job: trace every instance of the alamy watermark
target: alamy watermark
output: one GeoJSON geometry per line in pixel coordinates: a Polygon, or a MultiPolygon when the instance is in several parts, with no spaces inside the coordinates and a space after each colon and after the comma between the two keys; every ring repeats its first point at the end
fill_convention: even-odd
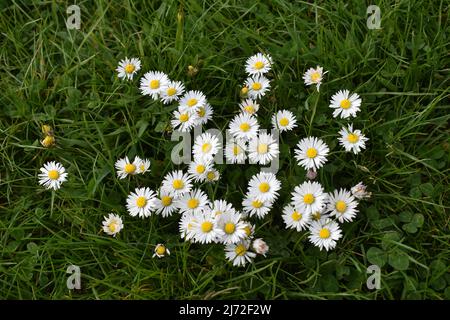
{"type": "Polygon", "coordinates": [[[375,29],[381,29],[381,12],[380,8],[376,5],[371,5],[367,7],[367,11],[365,12],[370,15],[367,20],[367,27],[372,30],[375,29]]]}
{"type": "Polygon", "coordinates": [[[368,289],[371,290],[376,289],[380,289],[381,287],[381,270],[379,266],[377,265],[372,265],[368,267],[366,272],[369,274],[373,274],[368,277],[366,284],[368,289]]]}
{"type": "Polygon", "coordinates": [[[70,290],[77,289],[81,289],[81,274],[80,267],[75,265],[70,265],[67,269],[66,273],[72,274],[68,277],[68,278],[66,282],[67,288],[70,290]]]}
{"type": "Polygon", "coordinates": [[[80,7],[77,5],[72,5],[67,8],[66,13],[70,15],[67,19],[66,22],[67,29],[71,30],[75,29],[79,30],[81,25],[81,16],[80,7]]]}

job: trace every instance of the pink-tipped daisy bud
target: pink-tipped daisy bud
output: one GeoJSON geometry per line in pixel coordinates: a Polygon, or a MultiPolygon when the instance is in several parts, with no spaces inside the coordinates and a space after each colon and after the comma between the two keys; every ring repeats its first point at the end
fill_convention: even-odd
{"type": "Polygon", "coordinates": [[[354,196],[359,199],[367,199],[371,197],[371,192],[367,192],[366,190],[367,186],[366,186],[361,182],[358,183],[358,184],[351,188],[351,192],[353,195],[354,196]]]}
{"type": "Polygon", "coordinates": [[[252,246],[254,250],[257,254],[263,255],[265,257],[269,249],[269,247],[263,239],[259,238],[253,241],[252,246]]]}
{"type": "Polygon", "coordinates": [[[306,177],[310,180],[314,180],[317,176],[317,172],[312,169],[309,169],[306,174],[306,177]]]}

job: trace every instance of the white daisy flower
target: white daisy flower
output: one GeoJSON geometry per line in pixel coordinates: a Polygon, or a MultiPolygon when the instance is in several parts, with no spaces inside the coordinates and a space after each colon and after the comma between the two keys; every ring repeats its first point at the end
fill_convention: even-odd
{"type": "Polygon", "coordinates": [[[179,229],[181,237],[181,238],[185,239],[185,241],[193,240],[195,236],[195,226],[197,222],[197,220],[193,214],[191,213],[186,212],[182,214],[179,224],[179,229]]]}
{"type": "Polygon", "coordinates": [[[239,139],[249,140],[257,135],[259,130],[259,125],[255,117],[247,114],[240,114],[235,116],[229,125],[229,130],[232,136],[239,139]]]}
{"type": "Polygon", "coordinates": [[[132,59],[125,58],[119,62],[119,65],[116,70],[118,73],[118,77],[122,79],[132,80],[135,74],[139,71],[141,67],[141,63],[139,59],[137,58],[130,58],[132,59]]]}
{"type": "Polygon", "coordinates": [[[174,101],[178,101],[183,94],[185,90],[185,88],[182,82],[178,81],[169,81],[164,89],[160,93],[161,100],[164,104],[168,104],[174,101]]]}
{"type": "Polygon", "coordinates": [[[327,209],[326,205],[321,211],[317,211],[312,213],[311,216],[312,221],[324,221],[331,218],[331,216],[327,213],[325,213],[326,208],[327,209]]]}
{"type": "Polygon", "coordinates": [[[274,202],[278,197],[278,192],[281,188],[281,184],[274,174],[270,172],[260,172],[252,177],[249,183],[249,194],[254,197],[258,200],[263,201],[269,201],[274,202]]]}
{"type": "Polygon", "coordinates": [[[291,111],[285,110],[281,110],[272,116],[272,124],[274,129],[278,129],[281,132],[285,131],[289,131],[296,127],[297,127],[296,120],[296,118],[291,111]]]}
{"type": "Polygon", "coordinates": [[[326,205],[327,199],[327,195],[324,191],[322,187],[319,182],[314,182],[306,181],[300,185],[295,187],[292,193],[292,202],[293,206],[305,214],[309,214],[314,213],[318,211],[321,212],[326,205]]]}
{"type": "Polygon", "coordinates": [[[179,170],[177,171],[173,171],[167,174],[164,178],[162,182],[161,190],[167,192],[175,197],[179,197],[185,193],[190,192],[192,187],[191,179],[187,173],[183,173],[183,171],[179,170]]]}
{"type": "Polygon", "coordinates": [[[245,85],[249,88],[248,95],[251,99],[258,99],[264,96],[266,93],[270,88],[270,82],[265,76],[261,75],[255,75],[257,76],[250,77],[245,81],[245,85]]]}
{"type": "Polygon", "coordinates": [[[212,119],[213,112],[213,108],[211,106],[207,101],[204,106],[199,107],[197,111],[196,112],[197,116],[195,120],[196,121],[195,125],[203,125],[207,123],[208,121],[212,119]]]}
{"type": "Polygon", "coordinates": [[[129,175],[134,175],[138,173],[139,173],[139,167],[141,164],[141,160],[139,157],[135,157],[134,161],[132,163],[127,156],[124,158],[120,159],[115,163],[115,167],[117,170],[117,174],[119,179],[123,179],[127,177],[129,175]]]}
{"type": "Polygon", "coordinates": [[[333,249],[336,245],[336,241],[340,239],[342,235],[339,225],[335,222],[329,219],[325,220],[317,221],[312,222],[309,229],[310,233],[309,238],[310,242],[317,246],[321,251],[324,247],[326,251],[333,249]]]}
{"type": "Polygon", "coordinates": [[[154,253],[152,257],[153,259],[156,255],[158,258],[162,258],[163,257],[167,254],[168,255],[170,255],[170,252],[168,248],[166,248],[166,246],[162,244],[157,244],[154,250],[154,253]]]}
{"type": "Polygon", "coordinates": [[[347,152],[351,151],[355,154],[359,153],[361,150],[366,148],[365,143],[368,139],[362,134],[360,130],[353,130],[353,124],[349,124],[348,128],[344,127],[339,132],[341,136],[338,138],[340,145],[344,147],[347,152]]]}
{"type": "Polygon", "coordinates": [[[209,134],[211,133],[205,132],[195,138],[194,146],[193,147],[193,151],[194,159],[198,159],[213,160],[214,156],[218,151],[220,147],[219,139],[214,135],[209,134]]]}
{"type": "Polygon", "coordinates": [[[155,100],[160,97],[161,93],[165,91],[170,81],[168,77],[165,73],[158,71],[151,71],[144,74],[140,81],[140,90],[143,95],[149,95],[155,100]]]}
{"type": "Polygon", "coordinates": [[[256,196],[253,195],[248,193],[244,199],[242,205],[243,207],[243,211],[249,215],[250,217],[255,216],[260,219],[264,218],[267,213],[272,209],[273,202],[268,200],[264,201],[258,200],[256,196]]]}
{"type": "Polygon", "coordinates": [[[156,205],[156,214],[161,214],[164,218],[172,215],[177,209],[176,205],[175,207],[175,202],[176,198],[168,192],[165,190],[160,190],[159,193],[159,197],[157,198],[156,205]]]}
{"type": "Polygon", "coordinates": [[[256,254],[250,251],[249,252],[250,241],[246,240],[243,240],[235,244],[229,244],[225,246],[225,255],[228,260],[233,263],[233,266],[244,266],[247,262],[251,263],[256,256],[256,254]]]}
{"type": "Polygon", "coordinates": [[[264,165],[270,163],[273,159],[277,157],[279,153],[279,146],[277,142],[271,134],[261,133],[259,136],[252,138],[249,143],[249,147],[248,147],[250,163],[258,163],[264,165]]]}
{"type": "Polygon", "coordinates": [[[205,96],[202,92],[198,91],[194,91],[193,90],[186,92],[186,93],[179,101],[179,109],[181,112],[190,111],[191,113],[196,112],[197,112],[199,108],[205,106],[205,105],[207,101],[205,96]]]}
{"type": "Polygon", "coordinates": [[[194,225],[195,234],[194,237],[195,241],[201,243],[208,243],[215,242],[223,236],[224,232],[218,227],[216,218],[211,211],[203,211],[205,212],[200,212],[194,215],[196,222],[194,225]]]}
{"type": "Polygon", "coordinates": [[[265,258],[269,248],[269,247],[265,241],[263,239],[259,238],[257,239],[255,239],[252,243],[252,247],[254,251],[258,254],[263,255],[265,258]]]}
{"type": "Polygon", "coordinates": [[[196,113],[192,113],[188,111],[181,112],[177,110],[176,109],[173,113],[173,118],[171,121],[171,126],[175,129],[181,132],[188,132],[194,127],[197,125],[197,120],[198,116],[196,113]]]}
{"type": "Polygon", "coordinates": [[[361,182],[358,183],[358,184],[351,188],[352,195],[358,199],[363,199],[370,198],[371,196],[371,192],[366,191],[367,186],[366,186],[361,182]]]}
{"type": "Polygon", "coordinates": [[[336,118],[339,114],[341,118],[356,117],[356,113],[361,110],[360,108],[362,101],[357,93],[350,94],[349,90],[341,90],[332,96],[329,107],[335,109],[333,113],[333,117],[336,118]]]}
{"type": "Polygon", "coordinates": [[[126,206],[128,211],[131,216],[138,216],[142,218],[149,217],[156,208],[157,199],[154,191],[147,187],[142,188],[136,188],[135,192],[131,192],[127,199],[127,204],[126,206]]]}
{"type": "Polygon", "coordinates": [[[194,214],[205,211],[209,205],[209,201],[207,196],[202,190],[198,189],[194,189],[188,193],[186,193],[180,198],[175,201],[175,205],[180,211],[180,213],[188,212],[194,214]]]}
{"type": "Polygon", "coordinates": [[[295,150],[295,157],[300,165],[306,169],[311,169],[316,170],[323,166],[323,165],[327,160],[326,156],[328,155],[329,151],[328,147],[321,139],[314,137],[308,137],[303,139],[297,144],[297,148],[295,150]]]}
{"type": "Polygon", "coordinates": [[[285,223],[287,228],[295,229],[299,232],[307,228],[309,225],[312,219],[311,214],[307,214],[300,212],[302,211],[296,210],[292,205],[288,205],[284,207],[282,217],[285,223]]]}
{"type": "Polygon", "coordinates": [[[245,140],[241,139],[230,138],[227,141],[225,149],[225,155],[227,162],[227,163],[232,164],[236,163],[239,164],[243,164],[247,158],[247,143],[245,140]]]}
{"type": "MultiPolygon", "coordinates": [[[[245,225],[244,231],[245,229],[247,239],[253,239],[254,234],[255,230],[255,225],[254,225],[247,221],[243,221],[245,225]]],[[[241,218],[244,219],[245,213],[243,213],[241,218]]]]}
{"type": "Polygon", "coordinates": [[[208,171],[207,170],[206,177],[206,182],[211,183],[212,183],[219,180],[220,176],[220,175],[219,171],[213,168],[208,171]]]}
{"type": "Polygon", "coordinates": [[[241,221],[241,215],[237,212],[228,212],[219,215],[217,223],[218,227],[223,230],[223,235],[220,240],[224,244],[236,243],[241,240],[245,239],[247,237],[245,229],[246,225],[245,223],[241,221]]]}
{"type": "Polygon", "coordinates": [[[232,205],[233,204],[231,204],[224,200],[215,200],[210,207],[211,207],[211,211],[214,216],[218,216],[224,214],[229,214],[233,215],[236,212],[232,205]]]}
{"type": "Polygon", "coordinates": [[[133,161],[138,163],[136,171],[136,173],[141,174],[143,174],[151,170],[149,170],[151,164],[150,160],[146,159],[140,159],[139,157],[135,157],[135,161],[133,161]]]}
{"type": "Polygon", "coordinates": [[[318,66],[314,69],[315,68],[310,68],[304,73],[303,78],[304,81],[306,85],[316,85],[317,90],[318,92],[323,79],[323,75],[327,73],[329,71],[323,72],[323,68],[319,66],[318,66]]]}
{"type": "Polygon", "coordinates": [[[111,213],[107,216],[108,217],[104,216],[104,221],[102,222],[103,226],[102,227],[104,232],[115,237],[123,228],[123,224],[122,220],[119,215],[116,215],[112,213],[111,213]]]}
{"type": "Polygon", "coordinates": [[[212,161],[211,159],[199,158],[195,158],[194,156],[194,161],[192,161],[189,165],[188,172],[195,182],[204,182],[206,179],[207,174],[212,168],[212,161]]]}
{"type": "Polygon", "coordinates": [[[39,179],[39,184],[43,186],[48,189],[56,190],[60,188],[62,183],[67,180],[68,173],[65,172],[65,168],[59,163],[53,161],[47,162],[44,166],[40,168],[41,173],[37,175],[39,179]]]}
{"type": "Polygon", "coordinates": [[[245,99],[247,100],[243,100],[239,105],[241,112],[251,115],[254,115],[258,112],[259,108],[259,104],[257,104],[255,100],[249,99],[245,99]]]}
{"type": "Polygon", "coordinates": [[[358,203],[355,198],[351,195],[350,191],[344,189],[340,189],[328,194],[328,203],[327,207],[328,211],[330,211],[332,215],[336,216],[337,220],[342,223],[348,221],[352,221],[356,215],[358,211],[357,207],[358,203]]]}
{"type": "Polygon", "coordinates": [[[245,69],[248,74],[253,75],[264,74],[270,71],[272,63],[272,59],[270,55],[266,54],[258,53],[254,55],[247,59],[245,69]]]}

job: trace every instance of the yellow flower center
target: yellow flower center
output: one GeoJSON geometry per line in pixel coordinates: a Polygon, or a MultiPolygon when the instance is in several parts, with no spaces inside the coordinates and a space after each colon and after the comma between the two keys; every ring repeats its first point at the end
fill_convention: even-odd
{"type": "Polygon", "coordinates": [[[307,193],[309,194],[305,194],[303,198],[304,202],[304,203],[308,204],[312,204],[315,200],[314,196],[312,195],[314,194],[307,193]]]}
{"type": "Polygon", "coordinates": [[[132,64],[127,64],[125,67],[125,72],[129,74],[133,72],[135,70],[135,66],[132,64]]]}
{"type": "Polygon", "coordinates": [[[116,231],[117,226],[116,222],[111,222],[108,226],[109,231],[113,233],[116,231]]]}
{"type": "Polygon", "coordinates": [[[178,190],[184,187],[184,185],[183,181],[179,179],[175,179],[172,184],[173,188],[178,190]]]}
{"type": "Polygon", "coordinates": [[[157,245],[156,252],[159,255],[164,255],[166,251],[166,249],[164,245],[159,245],[158,247],[157,245]]]}
{"type": "Polygon", "coordinates": [[[320,80],[320,76],[321,77],[319,72],[316,71],[311,74],[311,78],[312,82],[318,82],[320,80]]]}
{"type": "Polygon", "coordinates": [[[137,167],[133,164],[126,164],[124,168],[124,170],[127,174],[131,174],[135,172],[136,168],[137,167]]]}
{"type": "Polygon", "coordinates": [[[182,113],[181,115],[180,113],[179,120],[181,122],[185,122],[189,120],[189,115],[186,113],[182,113]]]}
{"type": "Polygon", "coordinates": [[[346,203],[344,201],[340,200],[336,202],[335,207],[338,212],[343,213],[344,213],[347,207],[346,203]]]}
{"type": "Polygon", "coordinates": [[[261,183],[259,186],[259,190],[264,193],[268,192],[270,188],[270,187],[269,183],[265,182],[261,183]]]}
{"type": "Polygon", "coordinates": [[[204,117],[206,113],[206,111],[204,107],[201,107],[197,112],[198,116],[200,117],[204,117]]]}
{"type": "Polygon", "coordinates": [[[259,154],[264,154],[268,152],[268,145],[266,144],[260,143],[262,144],[258,144],[258,146],[257,150],[259,154]]]}
{"type": "Polygon", "coordinates": [[[218,210],[216,211],[215,212],[215,216],[221,215],[223,212],[218,210]]]}
{"type": "Polygon", "coordinates": [[[244,86],[241,90],[241,94],[246,95],[247,94],[249,89],[247,88],[249,87],[244,86]]]}
{"type": "Polygon", "coordinates": [[[236,228],[234,223],[228,222],[230,223],[226,223],[224,229],[225,233],[229,234],[233,234],[235,230],[235,228],[236,228]]]}
{"type": "Polygon", "coordinates": [[[208,180],[214,180],[216,176],[214,172],[215,171],[211,171],[207,173],[207,176],[208,180]]]}
{"type": "Polygon", "coordinates": [[[233,148],[233,154],[236,156],[241,153],[241,149],[238,145],[234,145],[233,148]]]}
{"type": "Polygon", "coordinates": [[[198,207],[199,203],[199,201],[197,199],[193,198],[188,200],[187,205],[190,209],[194,209],[198,207]]]}
{"type": "Polygon", "coordinates": [[[140,167],[140,171],[142,171],[142,173],[145,169],[145,165],[141,164],[140,167]]]}
{"type": "Polygon", "coordinates": [[[351,105],[350,101],[347,99],[343,99],[340,103],[340,107],[343,109],[348,109],[351,105]]]}
{"type": "Polygon", "coordinates": [[[247,123],[245,122],[240,125],[240,130],[244,132],[245,132],[249,131],[250,127],[251,126],[247,123]]]}
{"type": "Polygon", "coordinates": [[[261,208],[263,204],[263,202],[257,200],[253,200],[255,201],[252,201],[252,206],[255,208],[261,208]]]}
{"type": "Polygon", "coordinates": [[[213,223],[209,221],[206,221],[201,224],[201,229],[204,233],[208,233],[209,232],[213,229],[213,223]]]}
{"type": "Polygon", "coordinates": [[[249,105],[244,108],[244,109],[247,113],[251,114],[255,113],[255,108],[251,105],[249,105]]]}
{"type": "Polygon", "coordinates": [[[295,221],[300,221],[298,220],[302,219],[302,214],[296,211],[295,210],[292,214],[292,219],[295,221]]]}
{"type": "Polygon", "coordinates": [[[330,237],[330,233],[329,229],[325,228],[321,229],[319,233],[319,237],[323,239],[326,239],[330,237]]]}
{"type": "Polygon", "coordinates": [[[351,134],[348,134],[347,138],[348,142],[353,143],[354,143],[358,142],[359,138],[359,136],[353,133],[349,133],[351,134]]]}
{"type": "Polygon", "coordinates": [[[260,90],[262,87],[261,83],[257,82],[256,82],[252,84],[252,89],[256,91],[260,90]]]}
{"type": "Polygon", "coordinates": [[[167,207],[168,205],[169,207],[172,203],[172,197],[168,196],[163,196],[161,199],[162,204],[167,207]]]}
{"type": "Polygon", "coordinates": [[[147,199],[143,196],[141,196],[136,199],[136,206],[140,208],[141,208],[145,207],[147,203],[147,199]]]}
{"type": "Polygon", "coordinates": [[[245,254],[247,250],[243,244],[240,244],[235,247],[235,252],[237,256],[241,256],[245,255],[245,254]]]}
{"type": "Polygon", "coordinates": [[[52,180],[56,180],[58,179],[60,175],[58,171],[56,170],[51,170],[49,171],[48,172],[48,177],[52,180]]]}
{"type": "Polygon", "coordinates": [[[41,141],[43,142],[41,142],[44,147],[48,147],[54,144],[55,142],[55,138],[52,136],[47,136],[41,141]]]}
{"type": "Polygon", "coordinates": [[[160,87],[160,83],[159,80],[151,80],[150,83],[150,85],[149,85],[151,89],[158,89],[160,87]]]}
{"type": "Polygon", "coordinates": [[[289,120],[285,117],[283,119],[282,117],[279,121],[279,124],[283,127],[287,126],[289,124],[289,120]]]}
{"type": "Polygon", "coordinates": [[[194,98],[192,98],[187,101],[187,105],[190,107],[192,107],[197,104],[198,100],[194,98]]]}
{"type": "Polygon", "coordinates": [[[212,147],[210,143],[204,143],[202,147],[202,152],[204,153],[208,153],[211,149],[212,147]]]}
{"type": "Polygon", "coordinates": [[[306,155],[308,158],[312,158],[311,159],[316,157],[318,153],[317,151],[318,150],[314,148],[310,148],[306,151],[306,155]]]}
{"type": "Polygon", "coordinates": [[[198,166],[197,164],[196,171],[196,172],[200,174],[204,173],[205,169],[205,166],[201,164],[199,164],[198,166]]]}
{"type": "Polygon", "coordinates": [[[258,61],[254,64],[254,68],[258,70],[262,69],[264,67],[264,63],[260,61],[258,61]]]}
{"type": "Polygon", "coordinates": [[[169,87],[166,92],[167,94],[167,96],[172,96],[176,94],[177,90],[175,88],[171,87],[169,87]]]}

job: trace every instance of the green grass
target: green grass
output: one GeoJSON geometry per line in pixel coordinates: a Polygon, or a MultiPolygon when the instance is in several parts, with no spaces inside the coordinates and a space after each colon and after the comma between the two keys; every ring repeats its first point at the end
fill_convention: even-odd
{"type": "MultiPolygon", "coordinates": [[[[68,1],[15,1],[0,3],[0,145],[0,298],[39,299],[251,299],[450,299],[449,246],[449,74],[448,1],[286,1],[145,1],[77,1],[82,11],[81,30],[67,30],[65,24],[68,1]],[[166,107],[139,94],[137,77],[132,83],[118,80],[114,71],[120,58],[135,56],[143,61],[143,71],[162,70],[192,89],[204,91],[215,110],[214,120],[208,127],[224,128],[236,112],[246,57],[262,50],[270,53],[275,61],[271,93],[263,100],[259,120],[263,128],[270,127],[270,114],[279,109],[291,109],[299,119],[300,127],[282,137],[279,178],[282,183],[281,196],[268,216],[257,223],[257,234],[270,244],[270,254],[243,268],[234,268],[225,260],[222,246],[182,243],[177,232],[178,214],[166,219],[156,216],[143,220],[128,216],[124,206],[127,193],[137,185],[158,188],[164,174],[176,167],[170,162],[170,153],[176,142],[170,142],[170,133],[164,130],[174,106],[166,107]],[[344,226],[343,236],[334,252],[321,252],[307,241],[305,234],[285,230],[280,213],[294,187],[303,181],[305,172],[292,158],[296,142],[310,133],[324,138],[332,150],[329,162],[317,176],[327,191],[364,181],[373,193],[371,200],[360,203],[358,219],[344,226]],[[369,137],[368,149],[356,156],[342,152],[337,143],[337,131],[347,122],[332,118],[328,103],[332,94],[344,87],[361,94],[363,107],[353,123],[369,137]],[[48,160],[59,160],[71,174],[63,188],[53,193],[37,185],[38,169],[48,160]],[[152,159],[152,172],[146,175],[119,181],[114,172],[114,162],[120,157],[137,154],[152,159]],[[304,86],[301,76],[305,70],[317,64],[329,71],[319,94],[304,86]],[[125,228],[115,240],[99,230],[104,215],[114,211],[124,218],[125,228]],[[70,292],[66,287],[66,268],[73,263],[82,268],[82,290],[70,292]],[[374,262],[382,266],[381,290],[366,289],[366,268],[374,262]],[[367,30],[366,6],[377,3],[381,9],[381,30],[367,30]],[[45,123],[54,126],[58,147],[42,149],[40,126],[45,123]],[[154,244],[165,242],[173,254],[162,260],[151,259],[154,244]],[[188,64],[197,66],[200,72],[192,78],[187,75],[188,64]]],[[[257,165],[241,167],[221,165],[222,179],[216,186],[204,188],[212,199],[225,198],[239,208],[249,177],[258,171],[257,165]]]]}

